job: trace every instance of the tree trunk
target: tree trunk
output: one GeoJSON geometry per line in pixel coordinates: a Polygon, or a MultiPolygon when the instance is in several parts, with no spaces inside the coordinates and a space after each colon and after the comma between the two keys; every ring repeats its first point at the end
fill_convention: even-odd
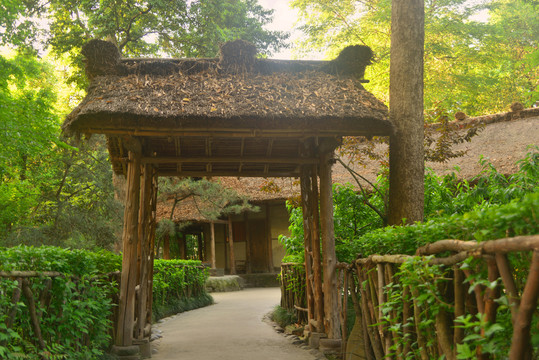
{"type": "Polygon", "coordinates": [[[336,270],[336,264],[337,262],[335,250],[334,227],[332,190],[332,177],[331,164],[333,152],[326,151],[321,154],[320,159],[320,202],[322,241],[323,263],[323,277],[325,321],[326,333],[330,339],[341,339],[338,309],[338,292],[336,270]]]}
{"type": "Polygon", "coordinates": [[[306,300],[308,311],[308,324],[311,324],[311,320],[315,320],[314,313],[314,298],[312,282],[311,281],[313,277],[312,272],[312,253],[311,224],[312,210],[310,194],[311,196],[311,179],[310,168],[304,164],[301,169],[300,183],[304,234],[304,243],[305,271],[306,285],[305,289],[306,293],[306,300]]]}
{"type": "Polygon", "coordinates": [[[423,144],[424,132],[423,109],[423,76],[424,32],[424,0],[393,0],[392,7],[390,82],[390,118],[394,127],[394,133],[390,138],[390,152],[389,163],[390,169],[389,208],[388,221],[390,225],[401,224],[404,218],[407,224],[423,220],[424,184],[424,153],[423,144]]]}
{"type": "Polygon", "coordinates": [[[133,150],[129,150],[129,161],[127,177],[127,184],[126,201],[122,242],[123,246],[122,267],[120,290],[119,311],[116,338],[116,345],[125,346],[132,345],[135,305],[135,289],[137,281],[137,265],[138,229],[140,194],[140,168],[141,152],[140,143],[134,139],[132,146],[133,150]]]}

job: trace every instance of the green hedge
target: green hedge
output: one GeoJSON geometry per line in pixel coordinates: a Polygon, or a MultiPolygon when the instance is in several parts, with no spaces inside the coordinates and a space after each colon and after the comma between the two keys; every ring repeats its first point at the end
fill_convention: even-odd
{"type": "MultiPolygon", "coordinates": [[[[111,343],[113,309],[116,305],[113,300],[118,297],[118,284],[107,274],[121,269],[121,256],[106,251],[92,252],[84,250],[72,250],[49,246],[37,247],[18,246],[11,248],[0,248],[0,271],[55,271],[66,275],[51,279],[50,299],[41,300],[39,296],[50,278],[28,278],[40,316],[41,329],[47,350],[43,351],[39,348],[32,326],[28,308],[28,300],[22,295],[16,307],[11,304],[12,291],[19,285],[16,280],[0,277],[0,359],[40,359],[44,357],[63,359],[94,359],[102,357],[111,343]],[[6,321],[8,314],[16,308],[15,323],[7,330],[6,321]]],[[[214,300],[205,292],[204,284],[207,274],[199,261],[167,260],[155,260],[153,312],[156,320],[172,313],[188,310],[210,304],[214,300]]]]}
{"type": "Polygon", "coordinates": [[[46,358],[93,359],[100,357],[111,342],[111,333],[112,323],[110,319],[114,305],[112,299],[117,290],[117,283],[111,282],[105,274],[120,268],[121,260],[118,256],[104,251],[96,253],[82,250],[69,250],[47,246],[37,248],[33,247],[18,246],[0,249],[0,271],[57,271],[66,275],[62,277],[46,278],[33,277],[28,279],[40,318],[41,331],[47,348],[43,351],[38,345],[28,310],[28,299],[22,295],[16,307],[15,321],[9,330],[6,326],[6,319],[10,310],[15,308],[11,302],[12,293],[18,284],[16,280],[0,277],[0,359],[37,359],[46,358]],[[50,278],[50,298],[40,296],[50,278]]]}
{"type": "Polygon", "coordinates": [[[361,237],[353,244],[354,252],[364,257],[374,254],[408,254],[413,255],[416,249],[423,245],[444,239],[476,240],[482,241],[514,236],[535,234],[539,233],[539,191],[525,195],[522,199],[516,199],[504,205],[494,205],[465,213],[439,217],[426,222],[405,226],[387,227],[373,231],[361,237]]]}
{"type": "Polygon", "coordinates": [[[154,278],[153,293],[154,297],[152,309],[154,321],[173,314],[206,306],[213,303],[213,298],[205,291],[205,281],[208,277],[208,273],[207,269],[203,267],[201,261],[195,260],[155,260],[154,265],[154,278]]]}

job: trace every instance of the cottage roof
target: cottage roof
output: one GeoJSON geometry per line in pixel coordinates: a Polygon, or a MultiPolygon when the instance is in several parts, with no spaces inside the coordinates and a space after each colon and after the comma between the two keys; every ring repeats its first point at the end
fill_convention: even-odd
{"type": "Polygon", "coordinates": [[[259,59],[255,57],[256,50],[248,43],[239,41],[223,44],[220,57],[211,59],[121,59],[116,47],[108,42],[93,40],[83,48],[90,85],[84,101],[64,120],[63,129],[68,134],[103,133],[107,135],[113,168],[117,174],[125,173],[127,151],[124,144],[125,136],[139,136],[143,141],[143,162],[155,164],[160,176],[299,176],[299,165],[317,161],[301,156],[302,145],[306,138],[324,139],[352,135],[382,136],[391,134],[392,128],[388,118],[386,106],[363,88],[363,73],[372,55],[367,47],[360,46],[350,47],[333,61],[298,61],[259,59]]]}

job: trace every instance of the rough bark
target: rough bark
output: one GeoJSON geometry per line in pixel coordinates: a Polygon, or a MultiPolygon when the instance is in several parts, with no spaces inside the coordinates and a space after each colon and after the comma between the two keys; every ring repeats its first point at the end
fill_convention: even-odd
{"type": "Polygon", "coordinates": [[[389,214],[388,219],[389,224],[401,224],[404,218],[408,224],[423,220],[424,178],[424,155],[423,142],[424,132],[423,109],[423,64],[424,42],[424,0],[393,0],[392,5],[390,82],[390,119],[394,127],[394,133],[390,138],[390,160],[389,214]]]}
{"type": "Polygon", "coordinates": [[[140,165],[141,151],[140,144],[136,139],[133,143],[129,152],[129,162],[127,178],[127,189],[126,196],[123,235],[122,240],[123,246],[122,269],[120,288],[119,315],[116,333],[116,345],[123,346],[127,346],[132,345],[134,320],[135,294],[135,290],[137,279],[137,266],[138,226],[139,214],[140,192],[140,165]]]}
{"type": "Polygon", "coordinates": [[[336,266],[337,261],[335,250],[333,208],[331,164],[333,152],[325,151],[320,155],[320,206],[321,218],[320,220],[322,233],[323,271],[324,304],[326,333],[329,339],[341,339],[340,330],[338,308],[338,300],[336,266]]]}
{"type": "Polygon", "coordinates": [[[539,295],[539,250],[535,250],[533,254],[532,261],[526,283],[522,295],[519,309],[514,327],[511,347],[509,355],[509,360],[530,360],[532,357],[532,353],[530,341],[530,331],[533,314],[536,308],[539,295]]]}

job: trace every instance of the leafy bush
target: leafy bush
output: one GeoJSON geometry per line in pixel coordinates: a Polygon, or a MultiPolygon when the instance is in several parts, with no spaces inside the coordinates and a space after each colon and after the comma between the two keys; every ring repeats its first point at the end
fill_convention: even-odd
{"type": "Polygon", "coordinates": [[[284,329],[287,325],[295,324],[297,321],[296,315],[293,311],[285,309],[280,306],[276,306],[274,310],[271,315],[272,320],[274,321],[280,326],[284,329]]]}
{"type": "Polygon", "coordinates": [[[12,248],[0,248],[0,270],[56,271],[65,274],[59,277],[36,277],[28,278],[29,286],[33,294],[37,312],[40,317],[41,330],[46,349],[40,350],[31,323],[29,311],[29,299],[22,295],[15,307],[11,301],[12,292],[18,285],[18,281],[7,278],[0,278],[0,327],[2,335],[0,339],[0,357],[8,359],[26,358],[35,359],[46,357],[77,359],[90,359],[102,355],[111,342],[111,318],[113,305],[112,297],[117,291],[117,285],[102,274],[119,268],[121,261],[118,256],[104,251],[97,253],[79,250],[73,251],[52,247],[44,247],[38,248],[20,246],[12,248]],[[16,311],[13,325],[9,330],[5,324],[10,311],[16,311]],[[48,288],[48,292],[43,291],[48,288]]]}
{"type": "MultiPolygon", "coordinates": [[[[95,359],[103,356],[112,339],[112,316],[114,304],[113,299],[118,295],[118,284],[105,274],[120,270],[122,260],[121,256],[105,251],[92,252],[84,250],[71,250],[48,246],[36,247],[17,246],[12,248],[0,248],[0,271],[55,271],[65,275],[58,277],[34,277],[28,279],[36,305],[36,310],[40,317],[40,327],[46,346],[45,352],[40,349],[31,324],[28,299],[23,295],[14,307],[11,296],[18,285],[17,279],[0,278],[0,359],[39,359],[43,357],[74,359],[95,359]],[[15,321],[9,330],[5,324],[11,310],[16,312],[15,321]],[[43,289],[49,288],[50,299],[42,295],[43,289]]],[[[199,261],[169,260],[156,260],[154,278],[154,320],[175,313],[205,306],[214,301],[205,291],[204,284],[207,274],[199,261]]]]}
{"type": "MultiPolygon", "coordinates": [[[[388,183],[386,177],[380,176],[375,185],[379,191],[371,193],[356,193],[350,184],[343,185],[335,184],[333,190],[336,251],[339,261],[350,261],[358,255],[367,256],[373,253],[412,253],[419,245],[429,242],[451,237],[465,240],[476,239],[480,240],[508,236],[512,234],[529,234],[537,231],[533,224],[536,214],[536,203],[531,195],[523,202],[519,204],[519,199],[539,190],[539,147],[533,147],[525,158],[517,162],[520,171],[510,176],[506,176],[500,173],[484,159],[479,160],[484,169],[478,176],[470,180],[459,180],[455,173],[442,177],[427,169],[425,176],[425,223],[402,227],[390,227],[382,228],[384,219],[366,204],[376,207],[384,216],[385,200],[388,189],[388,183]]],[[[290,237],[280,235],[280,240],[285,246],[287,253],[286,261],[303,262],[303,226],[302,209],[289,203],[288,208],[290,216],[290,237]]]]}
{"type": "Polygon", "coordinates": [[[539,191],[527,195],[520,199],[516,199],[505,205],[493,205],[465,213],[435,218],[424,223],[405,226],[388,227],[376,230],[359,238],[354,244],[354,252],[365,257],[372,254],[413,254],[418,247],[422,245],[444,239],[476,240],[480,241],[520,235],[531,235],[539,232],[539,191]]]}
{"type": "Polygon", "coordinates": [[[205,291],[205,282],[208,276],[208,270],[202,266],[201,261],[195,260],[155,260],[154,264],[153,301],[153,320],[156,321],[166,316],[177,313],[190,310],[208,305],[213,303],[213,298],[205,291]]]}

